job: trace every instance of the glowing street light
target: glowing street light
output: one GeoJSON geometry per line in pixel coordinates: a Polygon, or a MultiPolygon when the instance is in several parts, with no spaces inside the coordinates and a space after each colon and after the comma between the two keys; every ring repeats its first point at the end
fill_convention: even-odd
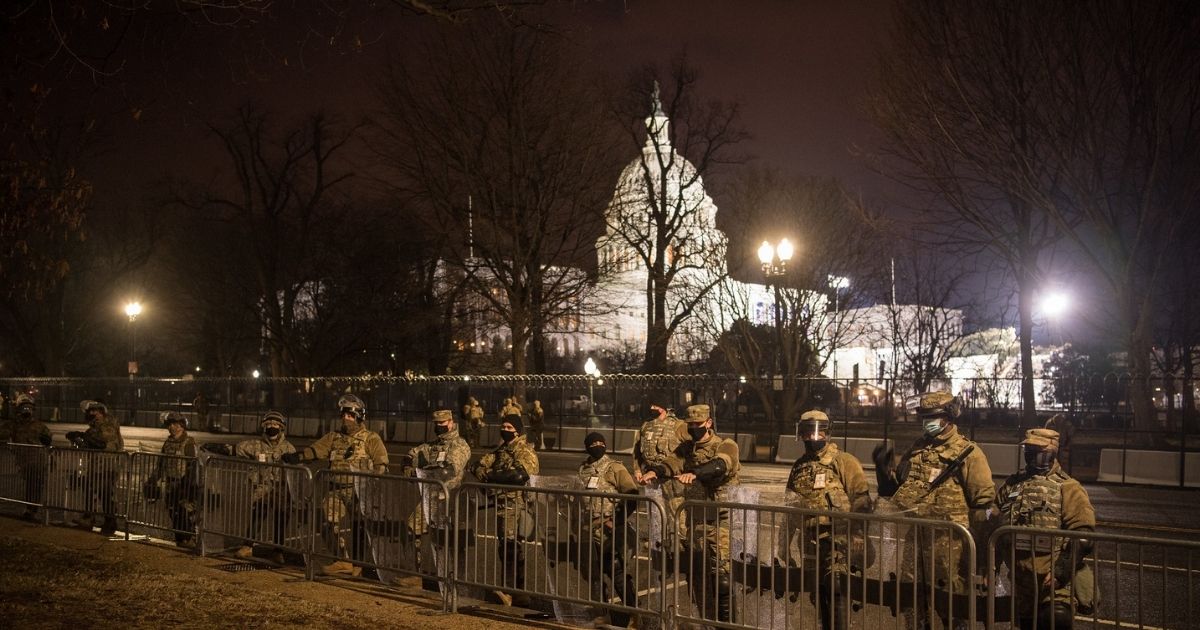
{"type": "Polygon", "coordinates": [[[1070,297],[1066,293],[1055,291],[1043,295],[1041,300],[1040,309],[1043,315],[1050,319],[1057,319],[1066,313],[1070,307],[1070,297]]]}
{"type": "Polygon", "coordinates": [[[251,372],[253,378],[259,378],[261,375],[260,370],[256,369],[251,372]]]}
{"type": "Polygon", "coordinates": [[[130,359],[128,365],[128,374],[131,379],[138,373],[138,367],[136,351],[136,318],[142,313],[143,309],[142,305],[137,301],[126,302],[124,308],[124,312],[128,318],[128,325],[130,333],[130,359]]]}
{"type": "Polygon", "coordinates": [[[595,415],[594,390],[594,386],[596,379],[602,374],[593,358],[588,357],[584,366],[584,370],[589,378],[589,423],[593,425],[597,423],[597,419],[595,415]]]}

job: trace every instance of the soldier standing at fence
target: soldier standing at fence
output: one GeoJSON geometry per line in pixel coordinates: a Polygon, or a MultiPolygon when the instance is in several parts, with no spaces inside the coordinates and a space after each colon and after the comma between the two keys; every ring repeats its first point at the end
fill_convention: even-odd
{"type": "MultiPolygon", "coordinates": [[[[794,463],[788,479],[788,503],[802,509],[841,512],[870,513],[871,503],[868,486],[861,464],[852,454],[840,451],[835,443],[828,441],[830,422],[825,412],[814,410],[801,415],[799,436],[805,445],[805,452],[794,463]]],[[[791,538],[803,524],[798,543],[805,557],[815,558],[819,566],[814,592],[814,599],[820,613],[822,627],[826,630],[848,628],[846,580],[848,575],[865,570],[866,541],[862,534],[862,524],[849,521],[832,521],[827,517],[793,517],[789,522],[789,550],[791,538]]]]}
{"type": "Polygon", "coordinates": [[[197,444],[187,432],[187,420],[183,415],[173,411],[167,411],[160,414],[160,420],[169,433],[161,449],[161,453],[170,457],[160,458],[155,471],[147,482],[148,488],[154,488],[152,496],[158,496],[157,490],[161,484],[162,496],[170,516],[176,544],[181,547],[192,548],[196,547],[195,534],[198,478],[196,466],[197,444]]]}
{"type": "MultiPolygon", "coordinates": [[[[459,434],[457,425],[450,410],[442,409],[433,412],[432,417],[436,438],[432,441],[416,446],[408,453],[402,474],[406,476],[417,476],[443,482],[448,490],[452,491],[460,485],[471,455],[470,446],[459,434]]],[[[447,531],[449,515],[438,512],[426,513],[426,505],[433,510],[439,510],[446,498],[435,485],[421,484],[422,495],[433,493],[431,501],[422,500],[408,517],[406,524],[406,532],[414,544],[419,566],[425,561],[434,562],[432,551],[444,548],[447,543],[447,531]],[[426,535],[432,526],[433,544],[429,544],[426,535]]],[[[423,566],[425,574],[436,570],[436,565],[431,564],[423,566]]],[[[430,590],[436,590],[436,584],[424,584],[430,590]]]]}
{"type": "MultiPolygon", "coordinates": [[[[494,494],[496,514],[497,552],[499,557],[503,585],[519,589],[525,589],[525,575],[524,540],[533,534],[533,522],[527,510],[525,494],[518,491],[505,491],[494,494]]],[[[501,442],[492,452],[484,455],[472,470],[475,477],[485,483],[518,486],[527,485],[531,475],[538,474],[540,467],[537,454],[522,435],[523,424],[520,416],[514,414],[504,418],[500,429],[501,442]]],[[[515,599],[503,591],[498,590],[494,592],[503,605],[511,605],[515,599]]]]}
{"type": "MultiPolygon", "coordinates": [[[[24,392],[17,394],[13,401],[16,412],[14,418],[0,423],[0,443],[4,443],[40,445],[44,447],[50,446],[52,439],[51,433],[45,424],[35,418],[35,400],[24,392]]],[[[16,458],[17,469],[25,487],[25,501],[35,504],[42,504],[45,480],[45,471],[43,453],[31,451],[18,451],[16,458]]],[[[37,514],[37,505],[29,505],[25,509],[22,517],[33,521],[37,514]]]]}
{"type": "MultiPolygon", "coordinates": [[[[1019,534],[1002,538],[999,561],[1011,562],[1015,554],[1015,567],[1011,568],[1017,621],[1020,628],[1071,628],[1075,611],[1090,615],[1097,599],[1095,577],[1085,558],[1091,551],[1092,544],[1085,539],[1071,546],[1067,540],[1044,536],[1019,534]]],[[[997,500],[1000,524],[1081,532],[1095,531],[1095,512],[1085,489],[1064,471],[1056,458],[1060,435],[1051,429],[1029,429],[1022,443],[1026,469],[1007,478],[999,491],[997,500]]]]}
{"type": "MultiPolygon", "coordinates": [[[[884,472],[898,487],[892,499],[899,507],[914,517],[953,522],[966,527],[970,526],[972,509],[979,512],[992,508],[996,495],[991,471],[986,457],[976,444],[958,432],[954,421],[960,414],[960,401],[946,392],[927,392],[914,397],[909,401],[923,425],[924,433],[901,459],[898,468],[884,472]]],[[[923,531],[907,540],[915,566],[915,579],[925,587],[917,589],[918,600],[925,600],[930,584],[954,593],[974,595],[974,589],[966,590],[973,579],[963,568],[963,540],[946,530],[923,531]]],[[[932,623],[937,602],[919,601],[917,614],[910,610],[905,615],[923,615],[932,623]]],[[[949,627],[950,620],[942,620],[949,627]]]]}
{"type": "Polygon", "coordinates": [[[484,424],[484,411],[475,397],[469,397],[467,405],[464,407],[463,416],[466,433],[465,438],[469,446],[476,447],[480,445],[480,438],[484,424]]]}
{"type": "MultiPolygon", "coordinates": [[[[283,455],[280,459],[290,464],[313,460],[326,460],[331,471],[352,471],[382,474],[387,472],[388,455],[380,435],[366,428],[366,408],[361,399],[353,394],[341,396],[337,404],[341,414],[342,429],[327,434],[301,452],[283,455]]],[[[357,513],[359,509],[353,475],[334,475],[328,477],[330,486],[326,490],[322,506],[325,523],[323,529],[329,551],[341,559],[321,568],[326,575],[341,574],[356,576],[361,575],[361,568],[349,561],[362,553],[362,525],[357,513]],[[348,541],[345,523],[348,518],[350,522],[348,541]]]]}
{"type": "MultiPolygon", "coordinates": [[[[588,497],[583,500],[586,515],[590,517],[590,541],[580,541],[581,548],[586,555],[580,566],[586,568],[592,590],[591,596],[594,601],[610,601],[603,587],[603,576],[607,575],[617,596],[625,606],[636,607],[637,588],[625,571],[625,565],[631,555],[631,548],[625,525],[626,505],[622,500],[588,497]]],[[[584,446],[588,456],[579,466],[578,476],[585,489],[595,492],[633,494],[638,493],[638,487],[624,465],[608,456],[604,435],[593,431],[585,437],[584,446]]],[[[631,621],[627,614],[612,614],[612,621],[619,626],[624,626],[631,621]]],[[[596,623],[607,623],[607,618],[596,618],[596,623]]]]}
{"type": "MultiPolygon", "coordinates": [[[[88,429],[83,432],[74,431],[66,434],[67,439],[77,448],[113,452],[123,452],[124,446],[119,425],[115,419],[109,418],[106,405],[99,401],[85,400],[80,404],[88,420],[88,429]]],[[[117,470],[107,462],[94,462],[88,473],[94,486],[103,514],[103,522],[101,526],[101,534],[108,536],[114,534],[117,528],[115,500],[117,476],[117,470]]],[[[90,530],[93,525],[92,520],[94,515],[89,512],[84,515],[83,526],[90,530]]]]}
{"type": "Polygon", "coordinates": [[[690,441],[687,424],[663,407],[651,404],[650,409],[658,415],[642,424],[633,451],[633,475],[636,482],[642,485],[659,488],[662,493],[666,511],[663,544],[667,550],[672,549],[672,542],[665,537],[666,532],[674,530],[686,547],[687,539],[686,518],[677,512],[683,500],[683,486],[674,477],[683,471],[685,452],[684,444],[690,441]],[[673,529],[669,525],[678,515],[679,521],[673,529]]]}
{"type": "Polygon", "coordinates": [[[514,402],[513,398],[505,398],[501,409],[499,415],[502,420],[512,415],[521,416],[521,408],[516,404],[514,402]]]}
{"type": "Polygon", "coordinates": [[[535,399],[532,403],[531,411],[529,413],[529,432],[528,439],[535,450],[544,450],[544,441],[545,412],[540,401],[535,399]]]}
{"type": "MultiPolygon", "coordinates": [[[[686,487],[685,496],[688,500],[728,502],[726,489],[739,483],[740,462],[737,442],[716,436],[709,405],[697,404],[687,408],[687,426],[691,440],[681,473],[675,478],[686,487]]],[[[689,520],[692,524],[692,542],[693,558],[691,583],[694,591],[704,585],[710,585],[708,592],[698,591],[698,601],[703,605],[710,595],[714,595],[717,621],[732,622],[731,595],[730,515],[727,507],[719,509],[704,507],[693,510],[689,520]],[[703,570],[705,575],[699,575],[698,569],[703,570]]]]}
{"type": "MultiPolygon", "coordinates": [[[[252,477],[252,529],[257,532],[259,538],[265,538],[269,532],[271,542],[278,545],[284,545],[290,496],[280,469],[265,466],[255,471],[252,477]],[[269,524],[269,529],[264,528],[264,523],[269,524]]],[[[271,410],[264,414],[260,424],[262,433],[260,438],[241,441],[233,448],[233,454],[238,457],[254,460],[263,464],[281,463],[286,455],[296,454],[296,449],[286,437],[286,418],[281,412],[271,410]]],[[[236,552],[237,558],[249,558],[253,556],[253,545],[247,540],[236,552]]],[[[283,564],[285,559],[281,550],[274,548],[269,555],[269,559],[277,564],[283,564]]]]}

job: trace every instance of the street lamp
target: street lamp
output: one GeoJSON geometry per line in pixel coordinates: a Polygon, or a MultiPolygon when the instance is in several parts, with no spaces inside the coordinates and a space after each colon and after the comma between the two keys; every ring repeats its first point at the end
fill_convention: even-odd
{"type": "Polygon", "coordinates": [[[128,374],[131,379],[135,376],[138,370],[136,351],[136,327],[135,325],[137,316],[141,314],[143,308],[139,301],[127,302],[124,308],[124,311],[128,318],[128,323],[130,334],[130,360],[128,364],[128,374]]]}
{"type": "MultiPolygon", "coordinates": [[[[840,308],[840,304],[839,299],[841,290],[850,287],[849,277],[831,275],[827,275],[827,283],[834,293],[834,324],[840,328],[840,324],[837,319],[840,308]]],[[[839,372],[838,367],[837,342],[840,331],[835,331],[831,342],[833,357],[833,375],[834,385],[838,392],[839,401],[841,399],[841,391],[838,385],[839,372]]]]}
{"type": "Polygon", "coordinates": [[[794,249],[788,238],[783,238],[776,247],[769,242],[764,240],[757,252],[767,285],[773,287],[774,297],[774,322],[776,333],[776,348],[773,375],[774,390],[781,392],[777,396],[778,417],[779,423],[783,422],[781,401],[782,393],[782,381],[775,382],[782,374],[783,331],[781,310],[782,306],[781,288],[782,278],[787,275],[787,266],[794,253],[794,249]]]}
{"type": "Polygon", "coordinates": [[[589,357],[585,363],[584,370],[589,378],[589,423],[594,426],[598,421],[595,415],[594,390],[594,385],[595,381],[601,374],[601,373],[593,358],[589,357]]]}
{"type": "Polygon", "coordinates": [[[1042,314],[1049,319],[1057,319],[1068,311],[1070,307],[1070,296],[1063,292],[1055,291],[1042,295],[1040,309],[1042,314]]]}

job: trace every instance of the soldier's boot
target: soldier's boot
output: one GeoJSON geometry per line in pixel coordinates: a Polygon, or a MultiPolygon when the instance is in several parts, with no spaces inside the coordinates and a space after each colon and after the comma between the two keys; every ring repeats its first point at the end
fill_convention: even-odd
{"type": "Polygon", "coordinates": [[[848,630],[849,626],[847,616],[847,602],[845,597],[841,595],[837,595],[822,602],[820,609],[822,628],[825,630],[848,630]]]}
{"type": "Polygon", "coordinates": [[[253,557],[253,548],[249,545],[242,545],[235,553],[236,558],[246,559],[253,557]]]}
{"type": "Polygon", "coordinates": [[[354,577],[360,576],[362,572],[361,568],[347,561],[339,560],[322,567],[321,572],[325,575],[348,575],[354,577]]]}
{"type": "Polygon", "coordinates": [[[284,554],[281,550],[277,549],[273,549],[267,556],[268,560],[276,564],[281,565],[286,564],[286,559],[284,554]]]}
{"type": "Polygon", "coordinates": [[[505,592],[498,590],[492,591],[499,601],[503,606],[512,606],[513,600],[512,596],[505,592]]]}
{"type": "Polygon", "coordinates": [[[110,516],[106,516],[100,530],[101,535],[106,536],[111,536],[115,534],[117,530],[117,522],[115,518],[110,516]]]}
{"type": "Polygon", "coordinates": [[[718,621],[728,623],[732,622],[732,587],[729,574],[723,572],[718,574],[715,585],[716,597],[716,612],[718,621]]]}

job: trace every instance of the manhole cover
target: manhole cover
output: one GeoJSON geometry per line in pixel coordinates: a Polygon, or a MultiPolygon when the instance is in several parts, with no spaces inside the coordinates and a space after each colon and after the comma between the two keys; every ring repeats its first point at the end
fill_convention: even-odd
{"type": "Polygon", "coordinates": [[[267,569],[268,567],[262,565],[246,563],[230,563],[216,566],[216,569],[232,573],[237,572],[247,572],[267,569]]]}

